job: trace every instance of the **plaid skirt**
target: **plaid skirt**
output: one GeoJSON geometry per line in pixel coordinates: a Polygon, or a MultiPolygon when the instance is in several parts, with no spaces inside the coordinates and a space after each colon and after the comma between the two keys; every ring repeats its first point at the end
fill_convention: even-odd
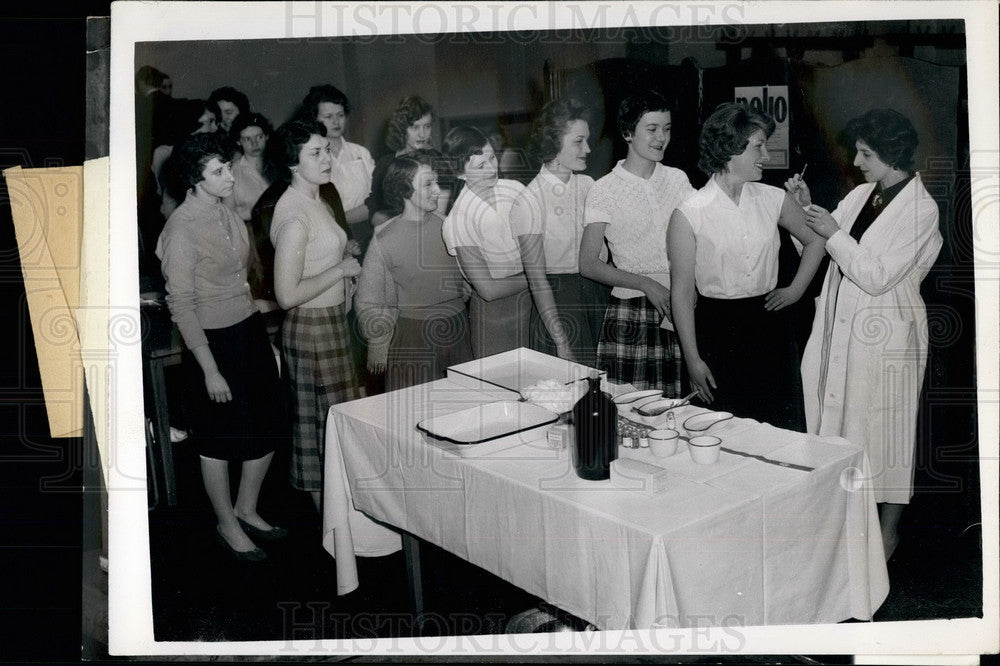
{"type": "Polygon", "coordinates": [[[662,318],[646,297],[623,299],[612,296],[606,311],[597,350],[597,367],[608,372],[608,378],[615,382],[632,384],[636,389],[662,389],[667,397],[679,397],[681,393],[681,369],[682,357],[679,342],[674,332],[660,327],[662,318]]]}
{"type": "Polygon", "coordinates": [[[293,308],[286,314],[282,330],[282,349],[292,396],[292,451],[289,473],[291,486],[304,491],[318,491],[322,489],[323,457],[327,412],[333,404],[364,397],[351,356],[350,339],[343,305],[322,308],[293,308]]]}

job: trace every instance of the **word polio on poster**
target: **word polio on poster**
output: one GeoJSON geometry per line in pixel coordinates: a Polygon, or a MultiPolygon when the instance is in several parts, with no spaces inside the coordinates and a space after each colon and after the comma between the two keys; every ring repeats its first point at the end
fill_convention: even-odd
{"type": "Polygon", "coordinates": [[[756,110],[766,113],[772,117],[776,124],[775,131],[768,140],[766,144],[770,159],[763,167],[770,169],[789,169],[789,98],[787,85],[774,86],[768,85],[761,86],[751,86],[735,87],[735,102],[747,105],[756,110]]]}

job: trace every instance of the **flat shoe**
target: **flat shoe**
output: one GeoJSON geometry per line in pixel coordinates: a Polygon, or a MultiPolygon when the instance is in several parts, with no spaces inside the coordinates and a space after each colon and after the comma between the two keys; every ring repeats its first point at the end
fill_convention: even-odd
{"type": "Polygon", "coordinates": [[[238,521],[242,528],[251,536],[270,541],[275,541],[283,539],[288,536],[288,530],[284,528],[272,526],[270,530],[263,530],[254,526],[239,518],[238,521]]]}
{"type": "Polygon", "coordinates": [[[249,562],[259,562],[265,560],[267,557],[266,553],[260,548],[255,548],[250,551],[238,551],[232,547],[218,529],[216,531],[216,538],[220,545],[238,560],[249,562]]]}

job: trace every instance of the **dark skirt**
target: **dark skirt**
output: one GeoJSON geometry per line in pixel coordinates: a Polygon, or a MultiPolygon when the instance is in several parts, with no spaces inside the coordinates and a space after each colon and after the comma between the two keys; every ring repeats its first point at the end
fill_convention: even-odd
{"type": "Polygon", "coordinates": [[[474,290],[470,300],[469,309],[471,344],[474,356],[479,358],[511,350],[529,345],[529,328],[531,313],[533,307],[529,288],[518,293],[504,298],[486,302],[474,290]]]}
{"type": "Polygon", "coordinates": [[[677,338],[673,332],[661,327],[662,318],[645,296],[623,299],[611,296],[604,319],[597,354],[598,369],[605,370],[612,381],[631,384],[638,390],[661,389],[667,397],[679,397],[681,389],[681,352],[677,338]]]}
{"type": "Polygon", "coordinates": [[[386,381],[386,390],[396,390],[444,378],[448,366],[471,361],[473,357],[470,341],[468,313],[464,310],[451,315],[432,316],[425,319],[416,319],[401,317],[397,319],[387,358],[386,381]]]}
{"type": "Polygon", "coordinates": [[[764,309],[765,296],[739,299],[716,299],[699,296],[695,312],[696,332],[699,354],[708,366],[717,384],[711,409],[730,412],[737,416],[751,418],[783,428],[805,433],[805,418],[798,348],[794,336],[793,322],[786,310],[770,312],[764,309]]]}
{"type": "Polygon", "coordinates": [[[364,397],[351,355],[349,334],[343,305],[329,307],[307,308],[293,308],[287,312],[282,329],[282,349],[288,373],[288,380],[292,393],[292,453],[289,470],[291,484],[297,489],[309,491],[322,491],[323,461],[326,419],[329,409],[333,404],[364,397]]]}
{"type": "MultiPolygon", "coordinates": [[[[558,311],[559,318],[569,338],[570,346],[577,362],[596,368],[597,350],[602,324],[609,300],[610,289],[576,273],[547,275],[558,311]]],[[[556,347],[536,308],[531,309],[531,347],[537,351],[556,356],[556,347]]]]}
{"type": "Polygon", "coordinates": [[[231,461],[256,460],[275,450],[287,436],[287,425],[276,358],[261,313],[256,313],[234,325],[219,329],[204,329],[211,351],[218,369],[230,388],[232,400],[219,404],[210,399],[206,389],[203,371],[191,351],[186,351],[184,360],[188,381],[194,444],[200,456],[231,461]]]}

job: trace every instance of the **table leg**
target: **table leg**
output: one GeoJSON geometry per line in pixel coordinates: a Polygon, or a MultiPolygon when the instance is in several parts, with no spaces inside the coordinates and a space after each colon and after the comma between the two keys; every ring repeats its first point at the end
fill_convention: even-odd
{"type": "Polygon", "coordinates": [[[413,609],[415,626],[418,631],[422,630],[424,621],[424,614],[422,584],[422,579],[419,548],[421,540],[406,532],[402,532],[402,544],[405,559],[411,605],[413,609]]]}
{"type": "Polygon", "coordinates": [[[168,507],[176,506],[177,502],[176,491],[176,482],[174,469],[172,445],[170,438],[169,412],[163,362],[159,359],[152,359],[147,362],[150,385],[154,407],[153,418],[156,438],[161,460],[164,479],[164,485],[168,507]]]}

